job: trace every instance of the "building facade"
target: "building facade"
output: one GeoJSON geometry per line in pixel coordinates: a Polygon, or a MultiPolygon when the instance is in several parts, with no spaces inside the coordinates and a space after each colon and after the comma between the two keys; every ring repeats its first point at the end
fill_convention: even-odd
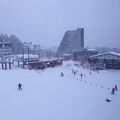
{"type": "Polygon", "coordinates": [[[84,28],[78,28],[77,30],[73,30],[65,32],[64,36],[57,51],[56,56],[59,57],[63,57],[64,54],[72,54],[74,50],[79,50],[83,48],[84,48],[84,28]]]}
{"type": "Polygon", "coordinates": [[[87,57],[89,57],[93,55],[97,55],[98,53],[99,52],[95,49],[89,49],[85,48],[87,49],[82,49],[78,51],[74,51],[73,54],[73,60],[78,61],[85,62],[87,57]]]}
{"type": "Polygon", "coordinates": [[[11,41],[10,43],[8,36],[6,35],[1,34],[0,37],[0,57],[3,57],[4,55],[8,55],[12,53],[11,41]]]}
{"type": "Polygon", "coordinates": [[[104,53],[96,55],[91,56],[87,58],[88,61],[91,67],[94,67],[106,69],[120,69],[120,53],[112,52],[108,52],[104,53]]]}
{"type": "Polygon", "coordinates": [[[19,39],[14,35],[12,35],[9,37],[8,35],[0,34],[0,57],[7,55],[14,54],[21,54],[23,50],[23,45],[19,39]]]}

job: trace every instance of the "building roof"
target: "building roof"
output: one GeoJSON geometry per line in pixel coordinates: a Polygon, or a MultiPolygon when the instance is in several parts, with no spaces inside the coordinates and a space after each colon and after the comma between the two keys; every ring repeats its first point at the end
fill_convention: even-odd
{"type": "Polygon", "coordinates": [[[11,42],[3,41],[1,42],[0,43],[1,44],[11,44],[11,42]]]}
{"type": "Polygon", "coordinates": [[[73,55],[71,54],[63,54],[63,56],[67,57],[73,55]]]}
{"type": "Polygon", "coordinates": [[[90,52],[94,51],[92,52],[98,51],[96,49],[88,48],[82,48],[78,50],[73,50],[73,52],[84,52],[85,51],[90,52]]]}
{"type": "MultiPolygon", "coordinates": [[[[38,55],[29,54],[29,58],[39,58],[38,55]]],[[[18,59],[23,58],[23,54],[19,54],[17,55],[16,55],[18,59]]],[[[27,59],[28,58],[28,54],[24,54],[24,59],[27,59]]]]}
{"type": "Polygon", "coordinates": [[[87,58],[91,58],[100,56],[109,54],[114,55],[120,57],[120,53],[112,52],[107,52],[103,53],[95,55],[94,55],[87,58]]]}

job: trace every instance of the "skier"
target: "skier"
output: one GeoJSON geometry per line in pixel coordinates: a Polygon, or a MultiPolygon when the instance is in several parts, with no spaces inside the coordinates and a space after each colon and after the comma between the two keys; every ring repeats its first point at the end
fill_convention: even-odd
{"type": "Polygon", "coordinates": [[[74,71],[72,68],[72,73],[73,75],[74,71]]]}
{"type": "Polygon", "coordinates": [[[61,73],[61,77],[65,76],[64,75],[62,71],[61,73]]]}
{"type": "Polygon", "coordinates": [[[82,72],[80,76],[81,76],[81,80],[83,75],[82,72]]]}
{"type": "Polygon", "coordinates": [[[18,90],[22,90],[22,84],[20,82],[18,85],[18,90]]]}
{"type": "Polygon", "coordinates": [[[117,85],[115,85],[115,90],[118,91],[117,85]]]}
{"type": "Polygon", "coordinates": [[[74,71],[74,77],[76,75],[76,71],[74,71]]]}
{"type": "Polygon", "coordinates": [[[41,68],[44,73],[45,66],[43,64],[42,68],[41,68]]]}
{"type": "Polygon", "coordinates": [[[114,95],[115,93],[115,88],[112,88],[111,95],[114,95]]]}

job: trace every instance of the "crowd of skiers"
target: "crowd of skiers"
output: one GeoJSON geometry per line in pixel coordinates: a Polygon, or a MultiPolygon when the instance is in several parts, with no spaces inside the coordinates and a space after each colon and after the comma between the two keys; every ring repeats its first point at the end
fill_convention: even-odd
{"type": "MultiPolygon", "coordinates": [[[[115,85],[112,89],[111,91],[111,95],[115,95],[115,92],[118,92],[118,88],[116,84],[115,85]]],[[[77,70],[73,70],[72,68],[72,73],[75,77],[78,72],[77,70]]],[[[101,72],[98,70],[93,71],[96,72],[99,74],[101,72]]],[[[106,100],[107,102],[111,102],[111,100],[107,98],[106,100]]],[[[63,71],[62,73],[61,71],[61,77],[65,76],[64,75],[63,71]]],[[[83,75],[81,72],[80,77],[82,80],[83,75]]],[[[89,74],[92,75],[92,71],[90,69],[89,74]]],[[[70,67],[70,65],[67,65],[67,67],[70,67]]],[[[103,88],[103,87],[102,86],[102,88],[103,88]]]]}

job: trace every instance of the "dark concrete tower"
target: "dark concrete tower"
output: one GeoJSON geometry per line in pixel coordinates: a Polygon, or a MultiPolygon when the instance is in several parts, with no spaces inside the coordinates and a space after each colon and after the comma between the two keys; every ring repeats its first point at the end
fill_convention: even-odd
{"type": "Polygon", "coordinates": [[[61,42],[57,52],[56,55],[57,56],[61,57],[65,54],[73,54],[71,53],[75,50],[79,50],[83,48],[84,48],[84,28],[77,28],[79,29],[65,32],[64,36],[61,42]]]}

